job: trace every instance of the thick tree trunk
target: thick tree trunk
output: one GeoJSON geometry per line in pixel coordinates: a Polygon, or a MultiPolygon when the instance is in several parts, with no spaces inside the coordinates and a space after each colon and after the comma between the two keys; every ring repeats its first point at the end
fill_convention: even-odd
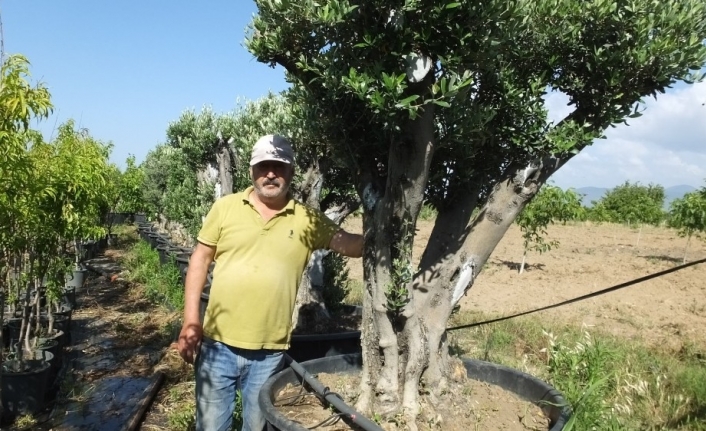
{"type": "Polygon", "coordinates": [[[408,417],[416,417],[418,410],[418,390],[419,380],[426,364],[427,351],[426,322],[417,315],[411,280],[411,254],[416,220],[422,205],[430,164],[434,151],[433,107],[429,107],[420,116],[408,124],[408,138],[403,141],[394,142],[390,151],[383,186],[380,169],[371,168],[363,174],[360,192],[364,207],[363,226],[365,236],[364,267],[365,285],[363,319],[363,369],[360,392],[357,408],[370,413],[373,404],[379,413],[392,415],[404,408],[408,417]],[[396,307],[389,303],[396,302],[396,307]]]}
{"type": "Polygon", "coordinates": [[[423,117],[415,121],[416,133],[413,148],[395,148],[391,151],[385,195],[378,198],[370,182],[363,193],[366,246],[364,257],[365,282],[363,324],[363,371],[360,394],[356,407],[362,411],[386,415],[404,413],[409,430],[416,428],[412,425],[419,411],[419,383],[422,378],[430,392],[430,402],[438,401],[452,378],[457,377],[449,357],[445,327],[453,309],[470,288],[495,247],[521,211],[537,193],[542,184],[566,161],[550,158],[529,166],[510,165],[502,179],[496,183],[484,206],[472,221],[471,214],[476,206],[480,188],[468,190],[454,202],[440,211],[417,272],[409,284],[409,301],[399,314],[391,313],[386,292],[394,285],[399,267],[393,263],[409,258],[416,217],[421,206],[426,178],[422,169],[433,153],[433,142],[430,134],[425,134],[423,117]]]}

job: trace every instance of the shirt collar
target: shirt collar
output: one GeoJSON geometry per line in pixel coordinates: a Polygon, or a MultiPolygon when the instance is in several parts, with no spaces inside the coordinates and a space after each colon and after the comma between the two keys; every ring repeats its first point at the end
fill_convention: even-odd
{"type": "MultiPolygon", "coordinates": [[[[247,204],[252,206],[249,197],[252,192],[254,192],[254,186],[248,186],[243,193],[243,203],[247,204]]],[[[294,212],[295,206],[295,199],[290,197],[286,205],[279,213],[288,212],[294,212]]]]}

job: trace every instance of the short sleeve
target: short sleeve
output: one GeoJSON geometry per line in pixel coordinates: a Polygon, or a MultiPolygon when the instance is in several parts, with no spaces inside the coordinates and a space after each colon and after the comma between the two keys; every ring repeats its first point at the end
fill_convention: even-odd
{"type": "Polygon", "coordinates": [[[222,207],[222,199],[218,199],[212,206],[205,219],[202,227],[197,236],[198,241],[207,245],[216,246],[220,237],[222,216],[221,217],[222,207]]]}
{"type": "Polygon", "coordinates": [[[316,239],[315,249],[327,249],[333,237],[341,228],[332,220],[322,212],[314,210],[315,215],[313,219],[315,232],[317,232],[316,239]]]}

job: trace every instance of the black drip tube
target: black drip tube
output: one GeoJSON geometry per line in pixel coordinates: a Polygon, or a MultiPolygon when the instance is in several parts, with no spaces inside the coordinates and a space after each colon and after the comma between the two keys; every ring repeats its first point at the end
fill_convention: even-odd
{"type": "Polygon", "coordinates": [[[299,375],[316,393],[322,397],[343,415],[362,428],[367,431],[384,431],[380,426],[349,406],[336,394],[330,391],[325,387],[311,374],[298,363],[292,359],[289,355],[285,354],[285,360],[295,373],[299,375]]]}

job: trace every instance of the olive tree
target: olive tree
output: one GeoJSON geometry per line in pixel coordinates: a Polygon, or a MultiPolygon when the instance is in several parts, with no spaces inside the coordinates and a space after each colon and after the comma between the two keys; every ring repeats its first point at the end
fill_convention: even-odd
{"type": "Polygon", "coordinates": [[[412,430],[419,410],[420,382],[424,381],[431,402],[438,402],[448,387],[451,365],[444,328],[451,312],[472,285],[489,256],[510,225],[549,177],[613,125],[637,114],[641,99],[664,91],[677,80],[694,80],[689,71],[700,70],[706,58],[706,5],[698,0],[640,1],[606,0],[582,2],[573,0],[499,1],[366,0],[255,0],[259,10],[245,43],[261,63],[284,66],[299,98],[317,124],[327,156],[344,163],[363,205],[364,258],[363,370],[357,409],[384,415],[403,415],[412,430]],[[424,201],[433,205],[439,213],[418,268],[411,267],[411,252],[417,218],[424,201]],[[544,96],[554,89],[567,95],[573,110],[555,125],[547,121],[544,96]]]}

